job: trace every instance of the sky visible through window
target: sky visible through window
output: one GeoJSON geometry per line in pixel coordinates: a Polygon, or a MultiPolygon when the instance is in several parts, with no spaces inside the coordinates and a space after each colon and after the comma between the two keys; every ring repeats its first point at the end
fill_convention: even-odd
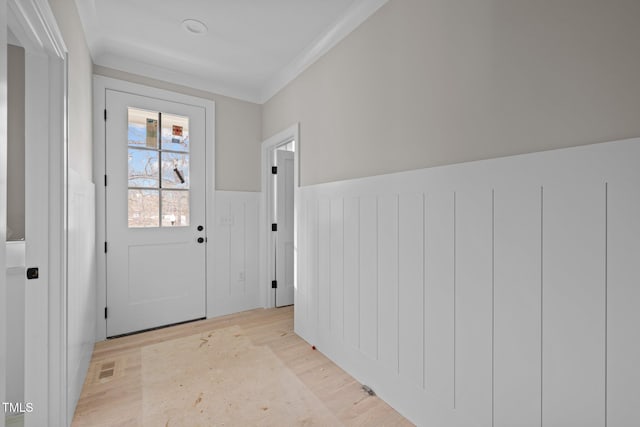
{"type": "Polygon", "coordinates": [[[174,115],[129,108],[128,137],[128,215],[129,227],[189,226],[189,190],[190,186],[189,149],[190,148],[188,118],[174,115]],[[158,139],[159,126],[161,131],[158,139]]]}

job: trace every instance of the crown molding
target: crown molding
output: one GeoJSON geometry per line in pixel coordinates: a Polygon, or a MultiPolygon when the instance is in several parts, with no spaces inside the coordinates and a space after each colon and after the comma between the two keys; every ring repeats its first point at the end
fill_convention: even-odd
{"type": "Polygon", "coordinates": [[[357,0],[326,32],[319,37],[304,50],[290,63],[272,77],[267,82],[263,87],[260,99],[260,103],[265,103],[324,55],[364,22],[379,9],[389,1],[387,0],[357,0]]]}
{"type": "MultiPolygon", "coordinates": [[[[196,75],[161,67],[107,51],[101,52],[98,46],[93,41],[89,40],[94,56],[94,61],[97,65],[172,83],[259,104],[263,104],[285,87],[364,22],[389,0],[356,0],[334,24],[318,37],[291,62],[260,86],[255,86],[235,84],[213,77],[196,75]]],[[[91,17],[95,12],[95,6],[92,0],[82,5],[78,4],[80,13],[86,17],[91,17]]]]}
{"type": "Polygon", "coordinates": [[[46,0],[9,0],[7,3],[7,26],[15,39],[24,47],[28,46],[34,49],[49,53],[61,59],[64,59],[67,51],[62,35],[52,11],[46,0]]]}
{"type": "Polygon", "coordinates": [[[234,85],[208,77],[194,75],[181,71],[176,71],[111,53],[105,53],[94,58],[95,64],[101,66],[142,76],[170,83],[184,86],[253,103],[260,103],[260,90],[253,90],[249,87],[244,85],[234,85]]]}

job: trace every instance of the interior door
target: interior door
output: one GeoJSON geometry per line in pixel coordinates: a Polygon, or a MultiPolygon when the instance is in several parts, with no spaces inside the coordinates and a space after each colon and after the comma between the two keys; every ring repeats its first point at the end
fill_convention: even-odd
{"type": "Polygon", "coordinates": [[[205,178],[205,113],[204,108],[111,90],[106,91],[106,208],[107,336],[114,336],[205,317],[205,271],[206,249],[205,210],[206,203],[205,178]]]}
{"type": "Polygon", "coordinates": [[[294,151],[276,150],[278,172],[275,176],[276,181],[276,211],[277,225],[276,248],[276,278],[277,282],[276,295],[276,306],[280,307],[294,304],[294,178],[294,151]]]}

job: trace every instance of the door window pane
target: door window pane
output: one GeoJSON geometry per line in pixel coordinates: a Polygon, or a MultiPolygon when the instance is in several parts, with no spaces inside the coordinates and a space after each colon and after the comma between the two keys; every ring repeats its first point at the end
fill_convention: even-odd
{"type": "Polygon", "coordinates": [[[159,227],[159,190],[146,190],[130,189],[128,192],[128,226],[132,228],[141,227],[159,227]]]}
{"type": "Polygon", "coordinates": [[[189,152],[189,121],[188,117],[185,117],[168,114],[162,114],[162,144],[161,146],[162,150],[166,150],[182,152],[189,152]]]}
{"type": "Polygon", "coordinates": [[[174,188],[189,189],[189,154],[170,153],[164,152],[162,154],[162,188],[174,188]]]}
{"type": "Polygon", "coordinates": [[[189,118],[160,112],[152,112],[141,109],[128,107],[128,227],[138,227],[189,226],[190,157],[189,152],[189,118]]]}
{"type": "Polygon", "coordinates": [[[128,108],[128,144],[131,146],[144,147],[158,149],[158,136],[159,116],[158,112],[151,112],[144,110],[133,108],[128,108]]]}
{"type": "Polygon", "coordinates": [[[162,193],[162,226],[189,226],[189,191],[178,191],[164,190],[162,193]]]}
{"type": "Polygon", "coordinates": [[[128,151],[128,187],[135,187],[158,188],[159,179],[158,156],[158,151],[141,149],[129,148],[128,151]]]}

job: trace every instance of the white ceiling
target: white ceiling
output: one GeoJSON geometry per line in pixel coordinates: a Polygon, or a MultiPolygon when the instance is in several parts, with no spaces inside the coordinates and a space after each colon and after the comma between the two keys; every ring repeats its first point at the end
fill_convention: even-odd
{"type": "Polygon", "coordinates": [[[76,0],[94,63],[255,102],[264,102],[388,1],[386,0],[90,0],[76,0]],[[180,24],[187,18],[198,19],[209,27],[206,35],[189,34],[180,24]]]}

